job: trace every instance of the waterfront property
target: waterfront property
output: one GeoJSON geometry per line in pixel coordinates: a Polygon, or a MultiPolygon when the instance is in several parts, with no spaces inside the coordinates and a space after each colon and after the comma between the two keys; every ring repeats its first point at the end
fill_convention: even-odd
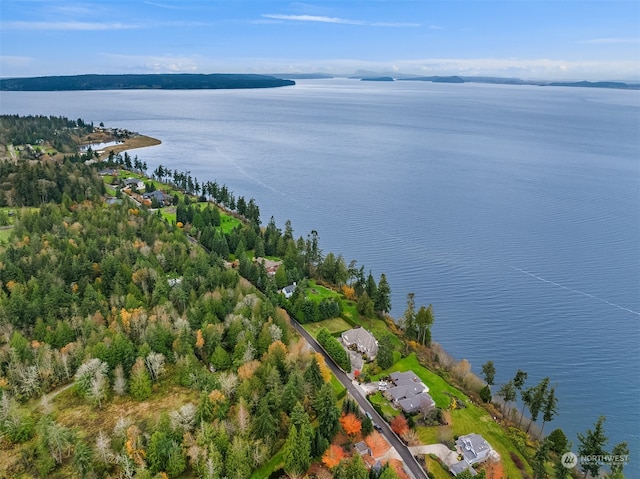
{"type": "Polygon", "coordinates": [[[480,434],[470,433],[470,434],[459,436],[455,443],[458,453],[462,456],[462,460],[450,466],[450,470],[455,477],[465,470],[469,470],[475,476],[475,472],[471,466],[475,464],[483,462],[490,458],[494,460],[499,460],[499,454],[495,452],[487,441],[480,434]]]}
{"type": "Polygon", "coordinates": [[[143,181],[139,179],[130,177],[126,179],[124,183],[126,187],[136,188],[138,191],[142,191],[145,189],[145,185],[143,181]]]}
{"type": "Polygon", "coordinates": [[[355,329],[351,329],[342,333],[341,336],[342,341],[346,348],[354,346],[361,354],[366,356],[368,360],[373,360],[377,354],[378,350],[378,343],[375,337],[368,331],[361,327],[355,329]]]}
{"type": "Polygon", "coordinates": [[[427,411],[435,407],[435,402],[432,397],[428,394],[429,389],[418,377],[413,371],[408,371],[404,372],[394,372],[389,375],[394,386],[386,389],[384,392],[385,397],[397,408],[402,409],[404,413],[411,414],[421,411],[427,411]]]}

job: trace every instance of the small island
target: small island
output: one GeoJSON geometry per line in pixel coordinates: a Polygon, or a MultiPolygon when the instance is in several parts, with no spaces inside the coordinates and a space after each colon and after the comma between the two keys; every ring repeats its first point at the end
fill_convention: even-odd
{"type": "Polygon", "coordinates": [[[369,77],[361,78],[361,81],[367,81],[386,82],[392,82],[395,80],[391,77],[385,76],[381,77],[369,77]]]}

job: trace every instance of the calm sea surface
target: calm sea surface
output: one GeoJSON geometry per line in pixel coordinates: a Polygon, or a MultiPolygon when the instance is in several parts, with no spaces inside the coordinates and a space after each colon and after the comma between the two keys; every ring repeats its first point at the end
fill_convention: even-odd
{"type": "Polygon", "coordinates": [[[272,214],[281,227],[290,218],[297,236],[318,230],[324,252],[342,253],[347,262],[355,258],[376,276],[386,273],[393,290],[393,315],[403,314],[407,292],[414,292],[418,304],[433,304],[435,314],[434,337],[455,357],[469,359],[476,373],[487,359],[495,362],[499,384],[511,378],[519,367],[529,373],[529,386],[549,375],[560,397],[558,418],[544,429],[562,427],[576,446],[576,432],[592,428],[599,415],[607,415],[605,429],[612,445],[625,439],[631,446],[630,478],[639,472],[640,457],[640,92],[523,86],[454,85],[413,82],[376,83],[339,79],[299,81],[295,87],[264,90],[224,91],[150,91],[1,93],[1,113],[60,115],[135,130],[162,140],[162,145],[133,151],[153,169],[159,164],[191,172],[201,180],[218,179],[237,194],[256,198],[265,224],[272,214]]]}

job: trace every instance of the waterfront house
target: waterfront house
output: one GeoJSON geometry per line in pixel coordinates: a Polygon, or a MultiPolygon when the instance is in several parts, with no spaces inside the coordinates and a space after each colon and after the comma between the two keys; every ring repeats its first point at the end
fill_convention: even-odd
{"type": "Polygon", "coordinates": [[[147,199],[152,201],[155,199],[159,205],[163,205],[171,202],[171,196],[160,190],[155,190],[151,192],[146,192],[142,195],[144,199],[147,199]]]}
{"type": "Polygon", "coordinates": [[[130,178],[125,179],[125,186],[139,190],[137,191],[141,191],[145,190],[145,185],[143,181],[135,178],[130,178]]]}
{"type": "Polygon", "coordinates": [[[354,345],[361,354],[366,355],[369,360],[373,360],[377,354],[378,350],[378,343],[375,337],[368,331],[361,327],[359,328],[353,329],[346,331],[341,334],[341,338],[344,345],[348,348],[354,345]]]}
{"type": "Polygon", "coordinates": [[[468,463],[472,465],[484,461],[489,458],[492,449],[488,442],[479,434],[471,433],[460,437],[456,441],[456,447],[458,451],[468,463]]]}

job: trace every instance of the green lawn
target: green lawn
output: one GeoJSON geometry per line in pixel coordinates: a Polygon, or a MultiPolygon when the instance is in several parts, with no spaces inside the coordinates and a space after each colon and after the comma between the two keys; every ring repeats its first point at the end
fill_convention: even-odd
{"type": "Polygon", "coordinates": [[[304,329],[315,338],[317,337],[317,334],[322,327],[326,328],[331,334],[340,333],[348,330],[352,328],[344,319],[340,318],[334,318],[312,323],[307,323],[303,325],[304,329]]]}
{"type": "Polygon", "coordinates": [[[225,213],[221,209],[220,213],[221,219],[221,223],[220,227],[223,233],[226,234],[230,233],[233,229],[242,224],[241,220],[238,219],[225,213]]]}
{"type": "Polygon", "coordinates": [[[429,456],[426,456],[427,470],[432,474],[435,479],[451,479],[451,475],[448,470],[444,469],[437,460],[434,459],[429,456]]]}
{"type": "Polygon", "coordinates": [[[314,301],[319,302],[323,300],[323,299],[332,298],[339,300],[340,298],[340,294],[330,289],[325,287],[318,284],[313,280],[309,280],[309,287],[305,291],[306,297],[314,301]]]}
{"type": "Polygon", "coordinates": [[[378,405],[383,415],[387,421],[388,420],[400,414],[400,411],[393,408],[387,399],[383,397],[382,392],[377,392],[368,396],[368,400],[374,405],[378,405]]]}
{"type": "Polygon", "coordinates": [[[346,390],[345,386],[344,386],[332,373],[330,382],[335,393],[337,398],[341,398],[344,394],[346,390]]]}

